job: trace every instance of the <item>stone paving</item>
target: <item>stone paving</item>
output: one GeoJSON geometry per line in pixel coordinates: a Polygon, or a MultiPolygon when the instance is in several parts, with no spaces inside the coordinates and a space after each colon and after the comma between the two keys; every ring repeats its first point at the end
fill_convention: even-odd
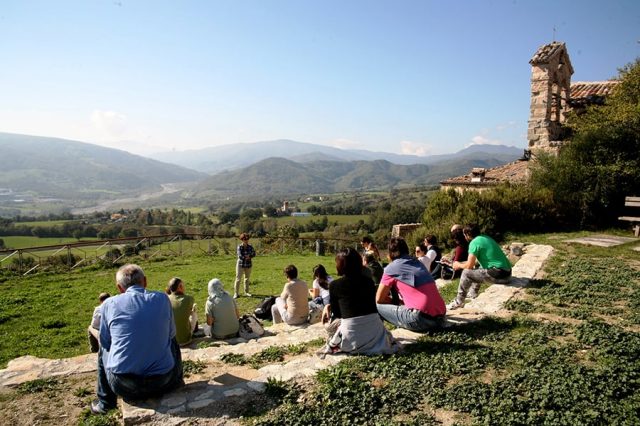
{"type": "Polygon", "coordinates": [[[592,235],[594,236],[582,237],[563,241],[566,242],[570,242],[588,245],[603,247],[610,247],[619,245],[638,240],[637,238],[605,235],[592,235]]]}
{"type": "MultiPolygon", "coordinates": [[[[316,355],[303,354],[285,362],[267,365],[257,370],[248,367],[235,372],[223,371],[210,379],[189,383],[184,387],[161,398],[133,403],[121,402],[123,420],[126,425],[144,423],[174,425],[199,419],[199,411],[225,406],[219,403],[226,399],[263,391],[269,378],[286,381],[301,377],[312,376],[318,371],[340,362],[348,355],[331,355],[321,358],[316,355]]],[[[498,284],[492,285],[464,307],[447,315],[447,326],[473,321],[498,313],[506,302],[524,289],[530,280],[539,274],[545,261],[553,252],[553,247],[542,245],[523,245],[523,255],[514,266],[511,283],[502,285],[498,284]]],[[[233,353],[249,356],[269,347],[303,343],[326,336],[321,323],[296,327],[279,324],[268,328],[266,334],[260,338],[248,341],[238,338],[220,342],[218,346],[202,348],[182,348],[183,360],[219,361],[224,354],[233,353]]],[[[13,386],[33,379],[90,372],[96,370],[96,354],[90,354],[72,358],[52,360],[26,356],[10,361],[6,369],[0,371],[0,387],[13,386]]],[[[410,344],[420,338],[420,334],[401,329],[396,329],[391,332],[402,344],[410,344]]],[[[221,413],[217,418],[207,420],[216,424],[237,424],[234,419],[221,413]]],[[[439,280],[439,286],[447,283],[439,280]]]]}

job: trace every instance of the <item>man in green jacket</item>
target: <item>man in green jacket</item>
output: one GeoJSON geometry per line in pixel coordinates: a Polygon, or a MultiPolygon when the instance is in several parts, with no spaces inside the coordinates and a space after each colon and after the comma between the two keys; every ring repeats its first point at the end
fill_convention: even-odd
{"type": "Polygon", "coordinates": [[[454,262],[452,266],[454,270],[463,269],[461,276],[457,296],[447,307],[448,310],[454,310],[464,307],[466,297],[473,298],[477,297],[480,286],[483,282],[500,283],[507,283],[511,276],[511,264],[498,244],[490,237],[480,233],[478,226],[474,224],[469,224],[462,229],[466,240],[469,241],[468,258],[465,262],[454,262]],[[474,270],[476,261],[480,264],[480,268],[474,270]]]}

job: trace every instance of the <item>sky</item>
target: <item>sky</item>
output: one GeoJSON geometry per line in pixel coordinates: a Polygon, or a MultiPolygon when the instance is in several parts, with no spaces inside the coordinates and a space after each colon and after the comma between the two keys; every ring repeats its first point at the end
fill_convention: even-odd
{"type": "Polygon", "coordinates": [[[140,154],[280,139],[400,154],[429,155],[456,152],[472,144],[484,143],[526,147],[526,133],[530,102],[530,59],[539,47],[554,40],[566,43],[575,72],[571,81],[594,81],[615,78],[618,69],[640,57],[640,1],[636,0],[268,0],[41,0],[0,0],[0,132],[58,137],[102,145],[140,154]]]}

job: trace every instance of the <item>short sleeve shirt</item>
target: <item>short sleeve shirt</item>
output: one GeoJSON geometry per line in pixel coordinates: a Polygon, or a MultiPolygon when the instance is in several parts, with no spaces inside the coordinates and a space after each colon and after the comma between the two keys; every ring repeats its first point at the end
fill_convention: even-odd
{"type": "Polygon", "coordinates": [[[498,244],[490,237],[486,235],[479,235],[470,242],[468,252],[475,256],[483,269],[498,268],[507,270],[511,270],[511,264],[498,244]]]}

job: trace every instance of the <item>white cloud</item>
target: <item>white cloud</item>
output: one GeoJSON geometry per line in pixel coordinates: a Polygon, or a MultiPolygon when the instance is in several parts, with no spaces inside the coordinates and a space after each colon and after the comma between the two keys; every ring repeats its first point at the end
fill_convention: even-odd
{"type": "Polygon", "coordinates": [[[424,156],[429,155],[432,151],[432,146],[428,144],[409,141],[401,141],[401,153],[404,155],[409,155],[424,156]]]}
{"type": "Polygon", "coordinates": [[[123,114],[113,111],[94,110],[91,115],[91,121],[97,129],[103,133],[103,136],[110,138],[114,138],[121,137],[127,129],[127,117],[123,114]]]}

